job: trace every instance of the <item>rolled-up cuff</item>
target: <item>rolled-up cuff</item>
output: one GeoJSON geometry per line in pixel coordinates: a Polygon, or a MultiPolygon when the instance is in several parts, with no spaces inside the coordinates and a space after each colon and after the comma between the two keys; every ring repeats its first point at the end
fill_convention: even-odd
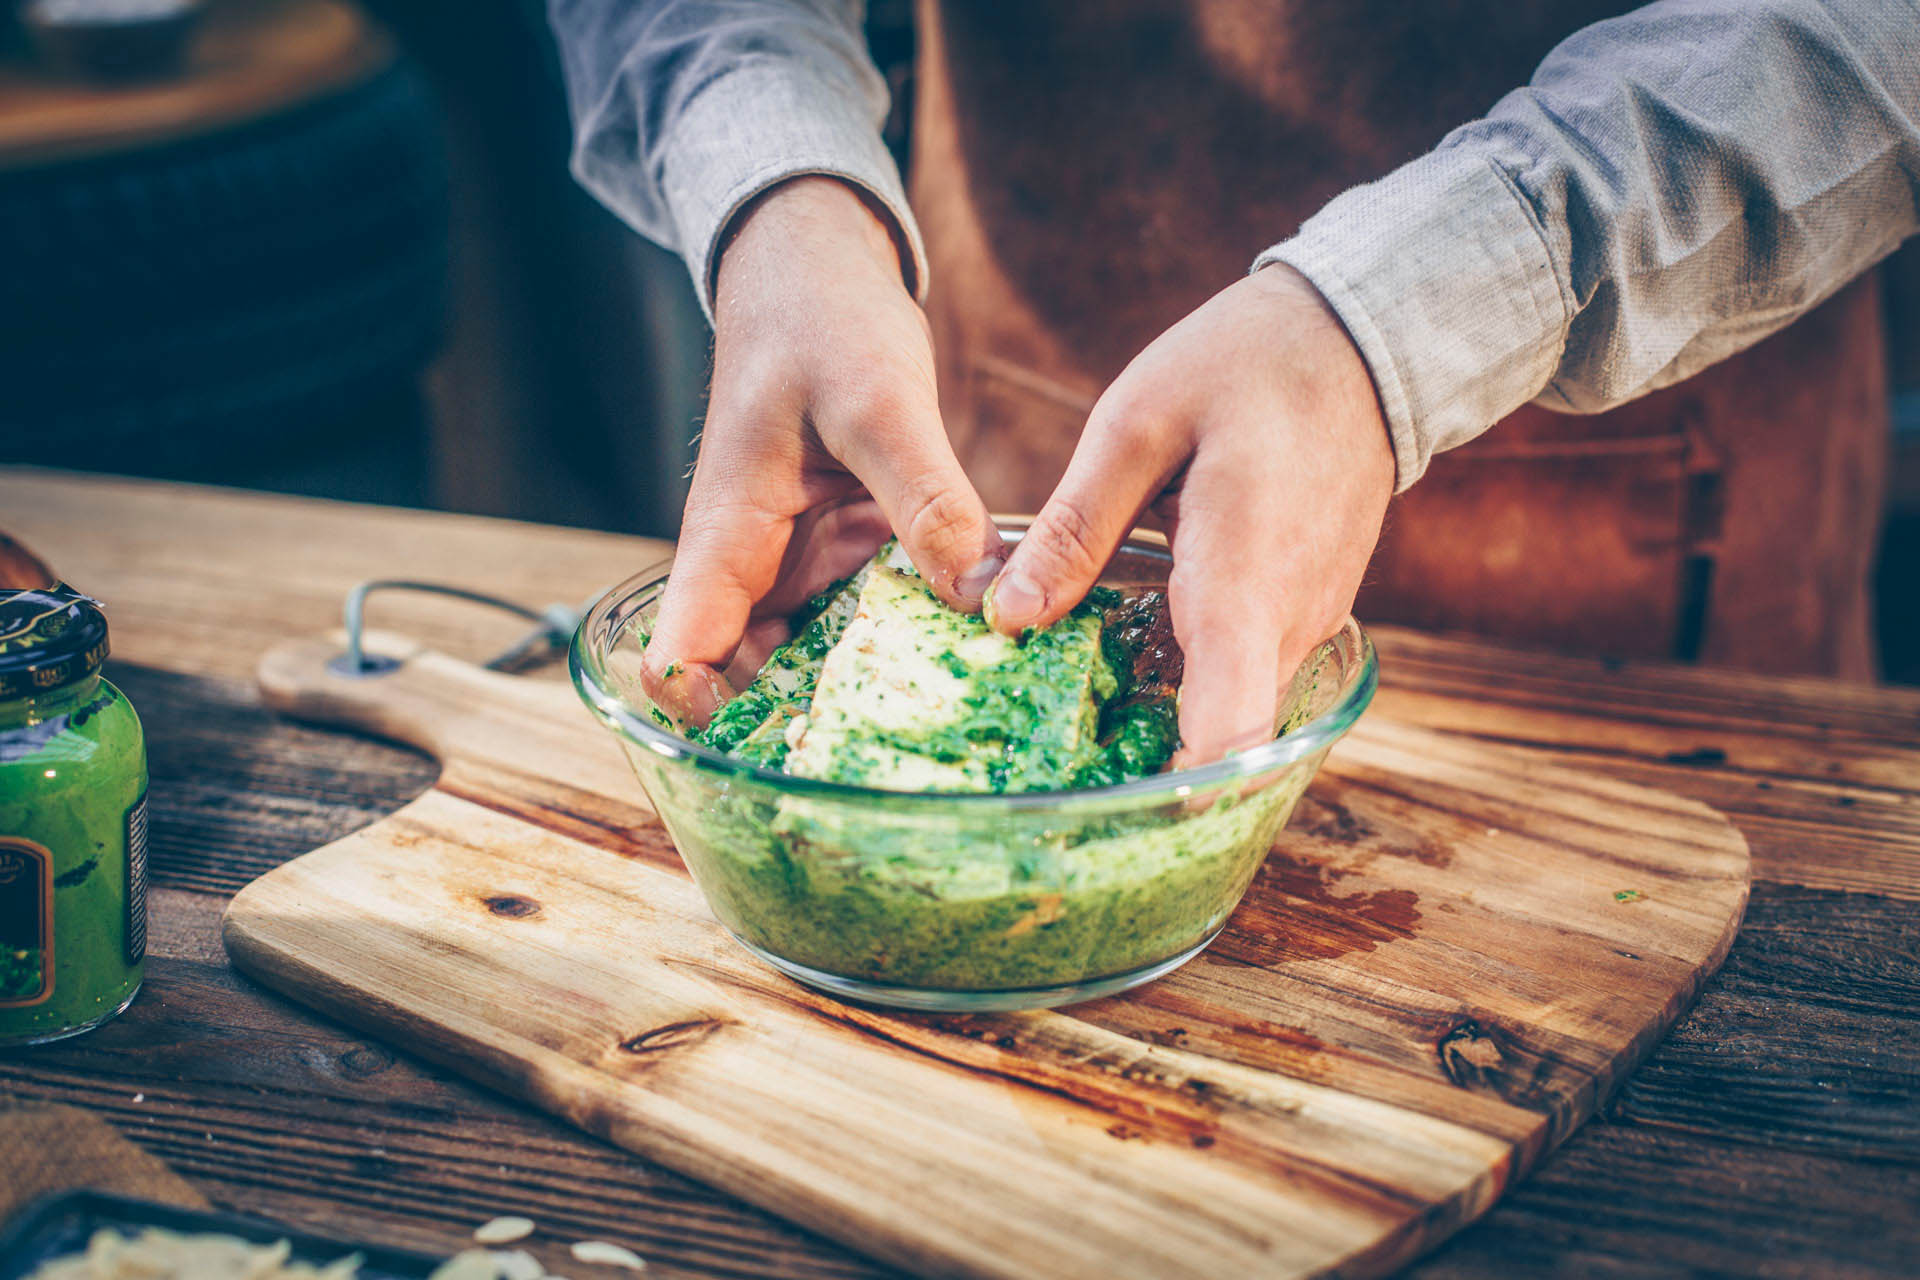
{"type": "Polygon", "coordinates": [[[1340,317],[1372,373],[1392,436],[1397,464],[1396,489],[1404,490],[1423,474],[1433,454],[1465,443],[1540,392],[1559,363],[1570,313],[1531,203],[1489,153],[1461,145],[1431,153],[1372,183],[1346,191],[1309,219],[1294,237],[1261,253],[1253,269],[1281,261],[1308,277],[1340,317]]]}
{"type": "Polygon", "coordinates": [[[704,312],[713,321],[713,289],[722,237],[732,217],[756,195],[783,180],[804,175],[831,175],[869,193],[894,222],[896,244],[904,246],[903,278],[916,299],[924,296],[927,280],[926,254],[897,169],[876,128],[858,101],[779,66],[748,63],[707,85],[684,109],[668,146],[661,186],[704,312]]]}

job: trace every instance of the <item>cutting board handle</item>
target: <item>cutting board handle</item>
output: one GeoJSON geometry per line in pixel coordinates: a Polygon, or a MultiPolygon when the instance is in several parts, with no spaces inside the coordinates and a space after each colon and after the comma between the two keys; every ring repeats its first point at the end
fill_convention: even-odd
{"type": "Polygon", "coordinates": [[[435,651],[405,636],[369,631],[364,640],[375,669],[357,675],[346,667],[344,637],[340,634],[289,641],[268,651],[256,674],[266,704],[302,721],[354,729],[419,749],[442,762],[442,790],[470,790],[462,784],[484,782],[487,789],[551,803],[556,788],[595,795],[631,807],[645,809],[638,785],[611,735],[593,719],[568,683],[558,680],[501,674],[435,651]]]}

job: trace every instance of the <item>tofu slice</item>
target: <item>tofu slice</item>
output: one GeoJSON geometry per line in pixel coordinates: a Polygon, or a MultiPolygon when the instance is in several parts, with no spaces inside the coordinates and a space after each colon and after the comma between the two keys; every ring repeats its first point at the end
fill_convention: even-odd
{"type": "Polygon", "coordinates": [[[1074,774],[1096,751],[1099,702],[1114,692],[1115,679],[1101,652],[1099,616],[1084,608],[1021,645],[989,629],[981,619],[949,609],[898,558],[873,565],[845,631],[822,664],[809,711],[784,766],[795,774],[894,790],[956,792],[1037,790],[1072,786],[1074,774]]]}
{"type": "Polygon", "coordinates": [[[870,566],[866,566],[837,590],[823,609],[768,658],[749,686],[721,708],[705,730],[694,733],[694,739],[717,749],[734,753],[754,764],[778,767],[785,755],[784,730],[793,717],[805,711],[826,653],[841,635],[852,616],[870,566]]]}

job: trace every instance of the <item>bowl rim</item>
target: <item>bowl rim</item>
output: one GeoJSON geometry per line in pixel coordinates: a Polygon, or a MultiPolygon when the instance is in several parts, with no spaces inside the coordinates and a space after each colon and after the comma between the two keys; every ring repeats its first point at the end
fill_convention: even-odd
{"type": "MultiPolygon", "coordinates": [[[[1347,732],[1370,703],[1378,684],[1378,659],[1371,637],[1351,614],[1313,650],[1346,634],[1352,634],[1361,667],[1337,701],[1317,717],[1271,740],[1205,764],[1095,788],[1007,793],[901,791],[806,777],[750,764],[684,737],[656,723],[613,690],[605,677],[605,662],[588,637],[595,631],[613,632],[615,612],[640,595],[663,586],[674,560],[670,555],[606,590],[581,618],[569,646],[568,665],[574,688],[589,708],[611,728],[658,755],[796,795],[907,809],[975,806],[1005,809],[1054,808],[1159,799],[1181,799],[1297,762],[1332,745],[1347,732]]],[[[1121,546],[1172,562],[1165,538],[1154,531],[1135,529],[1121,546]]],[[[1032,517],[994,516],[997,525],[1018,540],[1032,517]]]]}

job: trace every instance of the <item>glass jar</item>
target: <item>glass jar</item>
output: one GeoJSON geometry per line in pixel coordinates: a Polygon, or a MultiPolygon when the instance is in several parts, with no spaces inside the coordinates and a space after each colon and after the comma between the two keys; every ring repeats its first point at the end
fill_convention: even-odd
{"type": "Polygon", "coordinates": [[[142,981],[146,940],[146,766],[142,728],[126,697],[98,673],[108,651],[107,623],[97,603],[63,585],[42,589],[0,592],[0,1044],[32,1044],[78,1034],[109,1020],[131,1002],[142,981]]]}

